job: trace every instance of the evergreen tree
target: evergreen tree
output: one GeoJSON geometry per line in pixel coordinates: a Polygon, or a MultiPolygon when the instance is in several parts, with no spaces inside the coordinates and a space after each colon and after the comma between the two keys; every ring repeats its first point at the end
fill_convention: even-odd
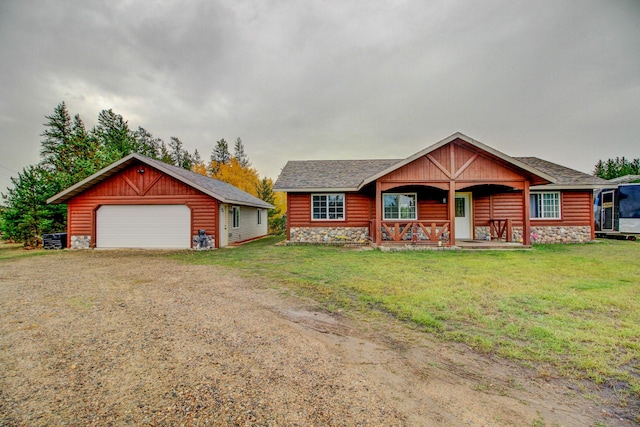
{"type": "Polygon", "coordinates": [[[5,202],[5,210],[3,216],[2,226],[3,238],[24,242],[25,246],[38,246],[41,242],[42,235],[46,233],[64,231],[66,227],[66,205],[47,205],[46,200],[61,190],[55,181],[50,179],[50,172],[40,165],[33,165],[24,168],[17,178],[11,178],[14,188],[9,188],[7,193],[1,195],[5,202]]]}
{"type": "Polygon", "coordinates": [[[169,153],[173,164],[179,167],[190,170],[193,164],[193,161],[190,154],[183,147],[183,143],[176,137],[171,137],[169,145],[170,149],[169,153]]]}
{"type": "Polygon", "coordinates": [[[140,126],[139,126],[137,130],[133,132],[133,151],[148,157],[159,159],[161,152],[161,144],[163,143],[162,139],[153,137],[147,130],[140,126]]]}
{"type": "Polygon", "coordinates": [[[133,152],[135,144],[134,138],[128,127],[128,122],[124,120],[122,116],[114,113],[111,109],[101,111],[98,117],[98,124],[92,131],[93,135],[100,145],[105,157],[105,163],[109,164],[133,152]]]}
{"type": "Polygon", "coordinates": [[[286,225],[285,219],[276,201],[276,195],[273,190],[273,181],[269,178],[264,177],[256,186],[257,197],[275,206],[274,208],[268,210],[268,226],[269,234],[276,235],[281,234],[285,231],[286,225]]]}
{"type": "Polygon", "coordinates": [[[41,148],[40,155],[42,164],[49,169],[56,171],[67,171],[70,169],[69,160],[71,153],[72,127],[72,122],[65,103],[63,102],[55,106],[53,114],[45,117],[49,121],[43,125],[47,127],[42,134],[41,148]]]}
{"type": "Polygon", "coordinates": [[[204,163],[197,149],[196,149],[192,157],[193,162],[191,170],[202,175],[207,175],[206,165],[204,163]]]}
{"type": "Polygon", "coordinates": [[[628,175],[640,175],[640,158],[636,158],[630,161],[623,156],[623,157],[610,158],[605,161],[600,160],[596,163],[593,174],[601,178],[608,180],[628,175]]]}
{"type": "Polygon", "coordinates": [[[159,156],[159,160],[163,161],[165,163],[169,164],[173,164],[173,160],[169,151],[165,143],[163,141],[160,146],[159,156]]]}
{"type": "Polygon", "coordinates": [[[221,140],[217,141],[211,155],[211,160],[209,170],[209,172],[213,175],[217,174],[219,170],[221,165],[226,164],[230,161],[231,157],[228,146],[228,144],[223,137],[221,140]]]}
{"type": "Polygon", "coordinates": [[[249,159],[244,150],[244,147],[242,141],[240,137],[238,137],[234,145],[234,156],[238,161],[242,167],[249,167],[250,165],[249,159]]]}

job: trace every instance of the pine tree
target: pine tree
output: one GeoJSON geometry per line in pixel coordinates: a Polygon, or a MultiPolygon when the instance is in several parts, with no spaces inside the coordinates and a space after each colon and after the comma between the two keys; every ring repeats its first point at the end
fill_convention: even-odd
{"type": "Polygon", "coordinates": [[[160,148],[163,141],[159,138],[154,138],[151,133],[142,127],[140,125],[137,130],[133,132],[133,151],[142,155],[156,159],[160,157],[160,148]]]}
{"type": "Polygon", "coordinates": [[[104,153],[106,163],[109,164],[129,154],[133,151],[135,144],[134,138],[128,127],[128,122],[124,120],[122,116],[114,113],[111,109],[101,111],[98,117],[98,125],[94,128],[92,132],[104,153]]]}
{"type": "Polygon", "coordinates": [[[218,173],[221,165],[226,164],[230,161],[231,157],[228,146],[228,144],[223,137],[221,140],[217,141],[211,155],[211,159],[209,169],[210,174],[214,175],[218,173]]]}
{"type": "Polygon", "coordinates": [[[197,149],[196,149],[192,157],[193,162],[191,170],[202,175],[207,175],[207,172],[206,167],[197,149]]]}
{"type": "Polygon", "coordinates": [[[172,161],[174,165],[182,168],[190,170],[193,164],[192,158],[188,151],[183,148],[183,143],[176,137],[172,137],[169,144],[170,150],[170,154],[172,161]]]}
{"type": "Polygon", "coordinates": [[[249,167],[250,165],[249,159],[244,150],[244,146],[240,137],[238,137],[234,145],[234,157],[239,160],[238,161],[242,167],[249,167]]]}
{"type": "Polygon", "coordinates": [[[72,135],[72,122],[65,103],[66,102],[62,102],[54,108],[53,114],[45,117],[49,121],[43,125],[47,127],[42,134],[41,149],[40,153],[41,163],[51,170],[60,171],[68,171],[70,168],[69,161],[69,157],[72,135]]]}
{"type": "Polygon", "coordinates": [[[162,141],[160,145],[159,156],[159,160],[160,160],[165,163],[169,164],[173,164],[173,160],[169,151],[167,148],[166,144],[162,141]]]}
{"type": "Polygon", "coordinates": [[[636,175],[640,174],[640,158],[636,158],[631,161],[624,157],[611,158],[604,161],[600,160],[596,163],[593,174],[601,178],[608,180],[628,175],[636,175]]]}
{"type": "Polygon", "coordinates": [[[60,188],[55,181],[50,179],[50,172],[40,165],[33,165],[24,168],[17,178],[11,178],[14,188],[9,188],[7,193],[1,195],[5,202],[5,210],[2,223],[3,238],[24,242],[25,246],[38,246],[41,242],[42,235],[46,233],[64,231],[66,227],[66,205],[46,205],[46,199],[59,192],[60,188]]]}

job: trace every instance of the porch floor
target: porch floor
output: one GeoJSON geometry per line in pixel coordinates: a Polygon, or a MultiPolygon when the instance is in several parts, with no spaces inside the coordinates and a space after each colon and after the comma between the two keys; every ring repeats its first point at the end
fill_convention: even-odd
{"type": "Polygon", "coordinates": [[[481,240],[463,239],[459,239],[455,241],[455,246],[465,250],[509,250],[526,249],[530,249],[530,246],[526,246],[521,243],[517,242],[507,242],[495,240],[481,240]]]}
{"type": "MultiPolygon", "coordinates": [[[[412,245],[410,241],[396,242],[385,241],[378,247],[384,251],[396,251],[419,250],[526,250],[531,248],[531,246],[526,246],[518,242],[508,242],[493,240],[489,241],[485,240],[457,239],[454,246],[438,246],[431,244],[420,243],[412,245]]],[[[377,246],[372,243],[373,248],[377,246]]]]}

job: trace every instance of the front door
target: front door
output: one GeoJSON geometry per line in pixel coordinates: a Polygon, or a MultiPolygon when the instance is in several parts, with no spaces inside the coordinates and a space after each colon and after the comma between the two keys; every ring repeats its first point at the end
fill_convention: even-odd
{"type": "Polygon", "coordinates": [[[228,205],[224,204],[220,204],[219,207],[219,247],[221,248],[227,246],[228,242],[228,205]]]}
{"type": "Polygon", "coordinates": [[[472,227],[471,222],[471,193],[456,193],[455,198],[455,239],[469,239],[472,237],[471,228],[472,227]]]}

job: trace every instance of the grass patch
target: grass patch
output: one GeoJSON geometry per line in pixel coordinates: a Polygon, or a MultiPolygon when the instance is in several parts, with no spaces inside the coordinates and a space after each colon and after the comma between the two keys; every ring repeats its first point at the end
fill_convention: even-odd
{"type": "Polygon", "coordinates": [[[10,243],[0,242],[0,260],[8,259],[12,259],[24,257],[44,255],[55,251],[46,251],[42,249],[25,249],[22,244],[18,243],[10,243]]]}
{"type": "Polygon", "coordinates": [[[383,311],[423,328],[440,339],[466,343],[480,351],[520,361],[553,367],[568,377],[589,379],[597,384],[624,383],[629,393],[640,396],[640,250],[638,242],[609,241],[580,245],[538,245],[531,251],[495,252],[439,251],[383,253],[379,251],[359,251],[337,247],[299,246],[273,246],[279,239],[267,238],[233,249],[205,252],[181,253],[173,256],[189,263],[218,265],[235,269],[241,274],[262,276],[279,286],[313,298],[330,307],[373,313],[383,311]]]}

